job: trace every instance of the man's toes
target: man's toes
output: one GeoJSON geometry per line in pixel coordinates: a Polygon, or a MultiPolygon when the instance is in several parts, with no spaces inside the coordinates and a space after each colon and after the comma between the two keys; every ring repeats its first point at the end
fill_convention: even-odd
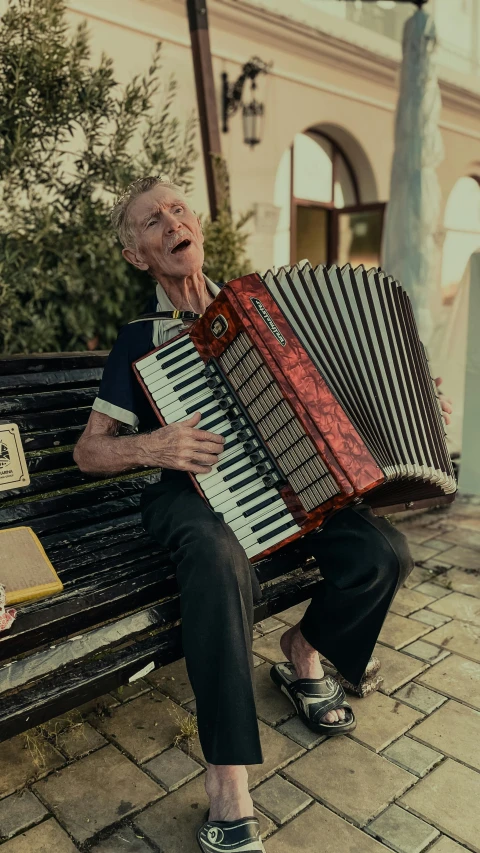
{"type": "Polygon", "coordinates": [[[344,708],[338,708],[336,712],[338,716],[339,720],[344,721],[346,716],[344,708]]]}
{"type": "Polygon", "coordinates": [[[322,720],[327,723],[334,724],[337,720],[337,716],[335,711],[329,711],[323,716],[322,720]]]}

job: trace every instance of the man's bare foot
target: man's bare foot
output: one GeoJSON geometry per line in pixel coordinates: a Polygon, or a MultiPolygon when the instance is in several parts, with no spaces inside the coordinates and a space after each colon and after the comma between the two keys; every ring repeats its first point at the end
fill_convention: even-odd
{"type": "MultiPolygon", "coordinates": [[[[323,678],[324,673],[317,650],[310,645],[303,636],[300,629],[299,623],[289,629],[281,636],[280,641],[281,650],[287,659],[293,664],[298,678],[317,679],[323,678]]],[[[341,708],[328,712],[322,718],[322,722],[334,723],[345,719],[345,709],[341,708]]]]}
{"type": "Polygon", "coordinates": [[[248,777],[246,767],[239,765],[218,765],[208,764],[205,782],[205,789],[210,801],[209,819],[220,821],[233,821],[246,817],[253,816],[254,812],[253,802],[250,796],[248,788],[248,777]]]}

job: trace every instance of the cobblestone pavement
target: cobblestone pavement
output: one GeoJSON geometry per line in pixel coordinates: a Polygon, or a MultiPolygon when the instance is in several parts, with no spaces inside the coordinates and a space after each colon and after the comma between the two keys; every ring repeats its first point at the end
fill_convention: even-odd
{"type": "MultiPolygon", "coordinates": [[[[299,605],[257,625],[254,642],[257,705],[265,762],[250,768],[252,795],[260,819],[267,853],[381,853],[387,849],[403,853],[480,851],[480,498],[459,497],[451,508],[413,515],[395,522],[408,536],[417,566],[391,606],[377,649],[384,679],[379,691],[363,699],[352,698],[359,725],[352,735],[325,741],[309,732],[292,713],[293,707],[269,680],[269,663],[282,658],[278,642],[285,625],[296,623],[307,605],[299,605]]],[[[178,743],[175,739],[182,721],[191,722],[195,706],[183,659],[72,713],[70,723],[58,719],[49,725],[50,737],[39,741],[34,731],[0,745],[0,853],[150,853],[196,853],[195,830],[201,823],[208,803],[204,790],[204,760],[197,737],[178,743]],[[40,747],[41,765],[34,761],[40,747]]]]}

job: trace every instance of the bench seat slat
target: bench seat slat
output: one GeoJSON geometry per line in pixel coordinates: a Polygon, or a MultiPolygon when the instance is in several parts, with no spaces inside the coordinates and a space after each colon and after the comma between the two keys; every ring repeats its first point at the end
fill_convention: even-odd
{"type": "MultiPolygon", "coordinates": [[[[107,545],[111,538],[114,541],[119,532],[124,533],[130,529],[141,528],[141,522],[140,513],[138,511],[131,514],[111,519],[105,512],[105,519],[96,523],[70,529],[67,533],[63,532],[42,536],[42,543],[48,552],[70,547],[78,543],[78,547],[87,549],[92,548],[101,547],[103,539],[107,545]]],[[[103,516],[106,504],[101,507],[103,516]]]]}
{"type": "MultiPolygon", "coordinates": [[[[79,426],[84,427],[86,424],[92,408],[89,406],[83,408],[58,411],[40,412],[25,415],[17,414],[9,416],[9,421],[18,425],[20,432],[56,428],[79,426]]],[[[24,444],[24,449],[30,449],[24,444]]]]}
{"type": "Polygon", "coordinates": [[[81,485],[92,484],[99,482],[98,478],[82,473],[78,467],[71,467],[66,470],[55,471],[46,473],[42,473],[32,477],[29,485],[23,487],[2,492],[3,501],[36,496],[41,496],[42,499],[48,499],[51,492],[55,492],[59,490],[71,488],[72,490],[81,485]]]}
{"type": "Polygon", "coordinates": [[[170,567],[164,567],[163,571],[139,574],[134,583],[130,579],[106,586],[102,589],[82,592],[80,602],[78,593],[73,591],[68,595],[61,595],[60,600],[52,600],[49,608],[42,611],[22,611],[17,631],[12,633],[15,623],[0,644],[0,661],[6,661],[31,650],[32,645],[37,648],[60,640],[64,641],[67,636],[89,631],[94,628],[140,609],[161,603],[164,598],[178,595],[177,583],[170,567]]]}
{"type": "Polygon", "coordinates": [[[79,369],[98,368],[105,366],[108,356],[108,351],[98,351],[94,352],[60,353],[45,353],[22,355],[3,356],[0,360],[0,376],[11,376],[31,373],[36,374],[63,371],[66,375],[79,369]]]}
{"type": "Polygon", "coordinates": [[[21,435],[24,452],[47,449],[58,447],[73,446],[80,436],[83,431],[83,426],[76,425],[62,429],[45,430],[40,432],[35,430],[31,431],[21,429],[21,435]]]}
{"type": "Polygon", "coordinates": [[[31,455],[26,457],[27,466],[30,474],[42,473],[72,466],[75,464],[73,458],[73,449],[68,450],[60,450],[57,452],[31,455]]]}
{"type": "Polygon", "coordinates": [[[20,374],[11,376],[5,376],[0,374],[0,391],[4,391],[24,389],[29,391],[33,391],[37,389],[40,393],[46,389],[53,390],[67,387],[94,386],[98,387],[100,381],[103,374],[103,367],[95,367],[88,369],[71,370],[60,372],[20,374]]]}
{"type": "Polygon", "coordinates": [[[58,525],[72,526],[84,518],[91,516],[93,504],[100,506],[102,501],[111,501],[115,499],[125,498],[125,503],[130,506],[137,505],[144,486],[148,483],[152,483],[158,481],[158,475],[151,474],[131,477],[104,485],[97,485],[74,492],[18,504],[1,507],[0,512],[0,527],[18,524],[28,521],[34,530],[42,533],[48,530],[59,529],[58,525]],[[57,511],[59,515],[51,515],[57,511]],[[86,510],[82,517],[82,510],[86,510]]]}
{"type": "Polygon", "coordinates": [[[0,399],[0,416],[5,419],[10,415],[16,417],[21,414],[27,414],[39,412],[51,412],[87,406],[91,406],[97,394],[97,386],[78,389],[56,390],[40,393],[6,396],[0,399]]]}

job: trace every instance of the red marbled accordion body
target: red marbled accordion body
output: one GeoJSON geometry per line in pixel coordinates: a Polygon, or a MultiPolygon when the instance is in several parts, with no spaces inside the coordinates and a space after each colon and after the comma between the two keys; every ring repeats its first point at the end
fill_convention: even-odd
{"type": "MultiPolygon", "coordinates": [[[[253,558],[259,559],[287,543],[320,526],[328,514],[350,503],[384,482],[384,476],[356,430],[295,335],[258,275],[252,274],[228,283],[210,305],[201,319],[196,321],[187,332],[205,363],[211,357],[218,359],[240,332],[245,333],[260,353],[266,365],[272,374],[338,486],[338,494],[314,510],[306,513],[290,485],[285,485],[280,491],[290,511],[302,529],[253,558]],[[227,324],[226,331],[218,338],[212,333],[211,324],[221,314],[227,324]],[[260,310],[255,306],[261,303],[260,310]]],[[[133,368],[161,424],[165,423],[134,363],[133,368]]],[[[191,475],[196,489],[204,495],[195,477],[191,475]]]]}

